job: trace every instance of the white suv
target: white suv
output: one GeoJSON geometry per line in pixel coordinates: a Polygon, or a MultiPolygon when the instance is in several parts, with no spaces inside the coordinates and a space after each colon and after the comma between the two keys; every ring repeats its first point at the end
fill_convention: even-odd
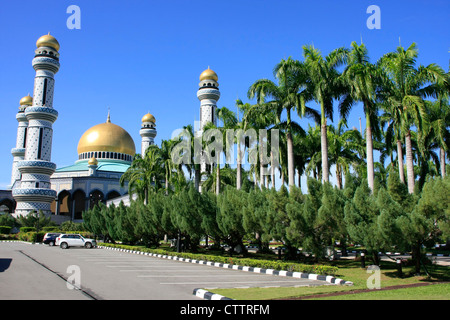
{"type": "Polygon", "coordinates": [[[77,247],[82,247],[91,248],[96,246],[96,241],[92,239],[87,239],[82,236],[79,234],[61,234],[56,240],[56,245],[59,245],[62,249],[66,249],[72,246],[77,247]]]}

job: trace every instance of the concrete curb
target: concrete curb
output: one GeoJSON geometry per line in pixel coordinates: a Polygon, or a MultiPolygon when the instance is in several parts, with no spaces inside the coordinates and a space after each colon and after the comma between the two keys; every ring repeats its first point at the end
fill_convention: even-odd
{"type": "Polygon", "coordinates": [[[101,246],[97,247],[111,250],[131,253],[150,256],[167,259],[173,260],[193,263],[229,269],[273,275],[290,277],[307,279],[311,280],[315,280],[324,281],[332,284],[341,285],[353,285],[353,282],[348,281],[338,278],[331,276],[322,275],[298,272],[294,272],[281,270],[267,269],[253,267],[234,265],[208,261],[182,258],[175,256],[156,254],[146,252],[124,249],[101,246]]]}
{"type": "Polygon", "coordinates": [[[217,294],[207,291],[203,289],[198,289],[198,288],[193,290],[193,294],[198,297],[207,300],[234,300],[218,294],[217,294]]]}

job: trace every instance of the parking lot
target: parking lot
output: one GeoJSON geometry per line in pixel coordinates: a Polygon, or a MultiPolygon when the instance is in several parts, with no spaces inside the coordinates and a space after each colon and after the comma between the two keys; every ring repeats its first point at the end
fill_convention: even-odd
{"type": "Polygon", "coordinates": [[[271,275],[226,269],[123,252],[101,249],[70,248],[65,250],[45,245],[14,242],[0,242],[0,299],[118,299],[199,300],[192,293],[194,288],[228,288],[329,285],[329,282],[271,275]],[[67,281],[75,286],[68,286],[67,281]]]}

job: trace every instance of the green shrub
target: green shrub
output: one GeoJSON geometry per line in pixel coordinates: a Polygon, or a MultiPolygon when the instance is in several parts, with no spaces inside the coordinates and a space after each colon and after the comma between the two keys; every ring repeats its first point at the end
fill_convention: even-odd
{"type": "Polygon", "coordinates": [[[6,235],[10,233],[11,229],[11,227],[9,226],[0,226],[0,234],[6,234],[6,235]]]}
{"type": "Polygon", "coordinates": [[[0,234],[0,240],[18,240],[17,234],[0,234]]]}
{"type": "Polygon", "coordinates": [[[18,239],[22,241],[31,242],[42,242],[43,240],[43,238],[46,232],[38,232],[32,231],[30,232],[20,232],[18,236],[18,239]]]}
{"type": "Polygon", "coordinates": [[[36,228],[34,227],[21,227],[20,230],[21,233],[35,232],[36,230],[36,228]]]}
{"type": "Polygon", "coordinates": [[[337,267],[322,265],[310,265],[291,262],[277,261],[264,260],[245,258],[238,258],[218,256],[203,254],[196,254],[183,252],[177,253],[160,249],[140,248],[126,245],[103,243],[98,244],[107,247],[119,248],[121,249],[146,252],[163,255],[176,256],[182,258],[216,262],[226,264],[239,265],[257,268],[280,270],[295,272],[310,273],[322,275],[335,275],[338,271],[337,267]]]}
{"type": "Polygon", "coordinates": [[[43,227],[42,230],[43,231],[47,233],[48,232],[59,232],[59,227],[57,226],[45,226],[47,227],[43,227]]]}

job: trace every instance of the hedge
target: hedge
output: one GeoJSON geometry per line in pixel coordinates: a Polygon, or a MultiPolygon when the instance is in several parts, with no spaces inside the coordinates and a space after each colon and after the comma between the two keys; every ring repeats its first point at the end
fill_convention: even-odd
{"type": "Polygon", "coordinates": [[[30,232],[20,232],[18,236],[19,240],[23,241],[32,242],[42,242],[43,240],[43,238],[46,232],[36,232],[32,231],[30,232]]]}
{"type": "Polygon", "coordinates": [[[6,234],[6,235],[10,234],[11,228],[10,226],[0,226],[0,234],[6,234]]]}
{"type": "Polygon", "coordinates": [[[138,251],[171,256],[175,256],[187,259],[191,259],[215,262],[227,264],[261,268],[266,269],[282,270],[294,272],[310,273],[324,275],[336,275],[338,268],[333,266],[319,265],[311,265],[295,263],[291,262],[279,261],[264,260],[245,258],[241,258],[227,257],[203,254],[185,253],[186,252],[177,253],[160,249],[156,249],[144,248],[126,245],[103,243],[99,243],[100,246],[118,248],[127,250],[138,251]]]}

